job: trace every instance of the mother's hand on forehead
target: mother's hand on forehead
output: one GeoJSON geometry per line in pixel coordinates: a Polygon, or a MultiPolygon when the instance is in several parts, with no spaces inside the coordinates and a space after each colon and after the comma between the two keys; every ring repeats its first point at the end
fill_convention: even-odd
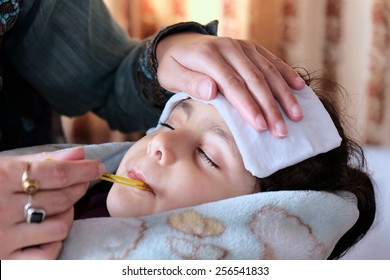
{"type": "Polygon", "coordinates": [[[57,257],[62,247],[62,242],[67,236],[73,221],[73,206],[86,192],[90,181],[97,179],[104,171],[104,167],[100,162],[92,160],[84,160],[84,151],[81,147],[57,152],[45,153],[24,156],[0,157],[0,251],[0,259],[52,259],[57,257]],[[31,186],[37,192],[29,194],[23,187],[24,183],[31,186]],[[44,212],[44,216],[31,216],[44,212]],[[31,214],[26,214],[27,209],[31,210],[31,214]]]}
{"type": "Polygon", "coordinates": [[[158,66],[158,78],[161,85],[169,91],[174,92],[184,91],[194,97],[207,100],[215,97],[219,90],[237,109],[243,117],[255,128],[260,131],[268,129],[277,137],[283,137],[287,135],[287,130],[280,111],[276,104],[275,99],[279,102],[289,118],[296,121],[302,119],[302,112],[291,89],[302,89],[305,83],[293,69],[261,46],[252,41],[238,40],[227,38],[190,33],[179,33],[163,39],[158,45],[157,52],[158,66]]]}

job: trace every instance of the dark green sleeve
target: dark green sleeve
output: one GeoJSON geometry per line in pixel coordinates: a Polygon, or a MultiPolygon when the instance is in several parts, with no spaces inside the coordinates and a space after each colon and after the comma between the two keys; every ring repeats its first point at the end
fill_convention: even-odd
{"type": "Polygon", "coordinates": [[[111,128],[127,132],[143,130],[155,125],[161,112],[161,106],[166,102],[166,96],[160,96],[164,92],[159,88],[156,73],[156,65],[154,56],[155,46],[161,38],[175,32],[191,31],[209,34],[207,27],[194,23],[184,23],[164,29],[152,40],[138,40],[130,39],[111,17],[103,2],[96,0],[56,0],[34,1],[23,1],[22,12],[17,23],[4,40],[4,51],[8,60],[17,70],[49,103],[58,113],[70,116],[80,115],[92,111],[107,120],[111,128]]]}

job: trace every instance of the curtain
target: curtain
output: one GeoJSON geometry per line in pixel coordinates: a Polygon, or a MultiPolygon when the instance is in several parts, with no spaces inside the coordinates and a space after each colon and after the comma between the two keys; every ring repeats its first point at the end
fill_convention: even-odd
{"type": "Polygon", "coordinates": [[[390,145],[390,66],[390,2],[386,0],[374,0],[371,11],[372,37],[370,44],[369,59],[369,76],[367,85],[368,105],[368,111],[366,131],[366,138],[368,143],[373,144],[381,144],[390,145]]]}
{"type": "Polygon", "coordinates": [[[274,31],[269,39],[264,30],[251,28],[249,33],[251,38],[263,44],[286,61],[292,66],[303,67],[310,72],[316,72],[328,79],[335,81],[341,85],[348,94],[349,100],[344,105],[346,113],[349,118],[350,127],[357,127],[349,132],[361,143],[375,145],[390,146],[390,0],[288,0],[268,1],[260,1],[252,0],[251,26],[259,26],[260,17],[253,14],[265,9],[271,12],[274,19],[268,22],[269,29],[274,31]],[[270,7],[259,6],[266,2],[270,7]]]}
{"type": "Polygon", "coordinates": [[[340,84],[348,94],[349,100],[344,106],[352,127],[357,127],[350,133],[363,144],[390,146],[390,1],[386,0],[224,0],[104,0],[114,15],[131,36],[142,38],[149,36],[163,26],[182,21],[194,20],[203,23],[216,19],[220,20],[219,35],[252,40],[256,41],[295,67],[302,67],[311,72],[316,73],[340,84]]]}

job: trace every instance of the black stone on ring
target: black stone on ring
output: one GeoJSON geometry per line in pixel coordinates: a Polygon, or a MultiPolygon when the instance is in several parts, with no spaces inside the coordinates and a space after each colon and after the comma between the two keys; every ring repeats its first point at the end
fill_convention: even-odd
{"type": "Polygon", "coordinates": [[[26,222],[29,223],[40,223],[43,221],[44,221],[46,214],[45,210],[41,209],[38,209],[31,207],[31,203],[29,201],[25,206],[24,215],[25,213],[26,222]]]}

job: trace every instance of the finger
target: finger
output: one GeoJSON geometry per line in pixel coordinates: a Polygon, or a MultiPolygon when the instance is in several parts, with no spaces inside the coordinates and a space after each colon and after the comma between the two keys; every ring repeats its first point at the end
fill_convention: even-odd
{"type": "Polygon", "coordinates": [[[282,75],[283,79],[287,82],[290,87],[295,89],[297,90],[301,89],[305,86],[305,82],[296,71],[283,61],[279,58],[260,45],[257,44],[257,51],[275,66],[280,74],[282,75]]]}
{"type": "MultiPolygon", "coordinates": [[[[272,54],[267,52],[268,58],[260,55],[254,43],[249,41],[235,41],[229,40],[230,44],[226,44],[229,51],[223,52],[222,54],[227,63],[242,77],[248,90],[260,107],[266,120],[268,127],[275,136],[284,138],[287,134],[287,129],[281,113],[281,109],[276,105],[275,98],[279,100],[282,107],[290,119],[299,121],[302,117],[302,112],[291,89],[285,81],[281,74],[273,63],[282,65],[297,77],[299,77],[297,73],[272,54]],[[273,61],[269,61],[272,57],[273,61]]],[[[234,105],[240,106],[242,98],[238,95],[239,101],[234,105]]],[[[303,79],[299,78],[300,82],[303,79]]]]}
{"type": "MultiPolygon", "coordinates": [[[[232,66],[239,76],[243,78],[248,92],[243,92],[243,95],[237,94],[230,97],[226,92],[225,95],[238,110],[243,114],[247,107],[239,108],[245,104],[242,100],[249,94],[253,97],[256,103],[260,108],[266,121],[268,127],[273,135],[281,138],[287,136],[287,129],[281,113],[281,109],[277,105],[275,98],[282,100],[282,107],[290,118],[294,120],[299,120],[302,116],[299,106],[292,91],[274,65],[269,61],[258,53],[253,43],[248,43],[244,41],[233,41],[229,48],[229,52],[223,52],[222,54],[227,63],[232,66]]],[[[260,117],[260,114],[256,116],[257,123],[260,117]]]]}
{"type": "MultiPolygon", "coordinates": [[[[213,78],[217,85],[220,92],[224,94],[229,101],[236,107],[245,120],[249,123],[256,129],[261,131],[265,129],[270,125],[271,132],[280,137],[285,136],[287,132],[282,118],[266,79],[259,69],[251,62],[243,51],[239,41],[228,38],[220,38],[211,40],[200,46],[195,44],[196,49],[192,52],[186,52],[186,55],[181,54],[182,49],[177,50],[171,57],[178,57],[178,60],[183,68],[190,69],[194,72],[202,73],[213,78]],[[253,81],[257,82],[257,86],[253,86],[253,81]],[[251,65],[251,67],[246,66],[251,65]]],[[[288,87],[279,73],[279,83],[283,83],[287,89],[288,87]]],[[[258,55],[260,54],[254,49],[258,55]]],[[[173,74],[169,76],[175,77],[173,74]]]]}
{"type": "MultiPolygon", "coordinates": [[[[247,51],[248,55],[257,66],[264,74],[274,96],[279,102],[284,111],[288,117],[292,120],[297,121],[301,120],[303,116],[303,112],[298,103],[294,94],[291,89],[284,81],[286,78],[286,74],[282,78],[283,74],[281,68],[288,67],[285,63],[266,50],[263,51],[268,54],[269,57],[260,56],[255,54],[251,51],[247,51]]],[[[294,80],[296,81],[296,86],[301,88],[304,86],[304,82],[295,71],[294,71],[298,78],[294,80]],[[302,84],[301,84],[297,81],[302,81],[302,84]]]]}
{"type": "Polygon", "coordinates": [[[18,156],[17,159],[25,161],[34,161],[51,160],[49,159],[56,160],[79,160],[84,159],[85,155],[85,152],[83,147],[76,147],[74,148],[64,149],[52,152],[44,152],[30,155],[26,155],[18,156]]]}
{"type": "Polygon", "coordinates": [[[18,260],[45,260],[56,259],[58,256],[61,250],[63,245],[62,241],[58,241],[56,242],[48,243],[37,246],[30,247],[15,251],[10,255],[9,259],[18,260]]]}
{"type": "Polygon", "coordinates": [[[216,84],[213,79],[209,78],[207,75],[196,72],[189,69],[180,64],[180,63],[172,58],[166,58],[171,60],[171,62],[162,64],[158,69],[158,73],[159,81],[160,85],[170,92],[176,92],[183,91],[196,98],[207,100],[214,98],[217,92],[217,88],[216,84]]]}
{"type": "MultiPolygon", "coordinates": [[[[168,42],[179,36],[173,36],[160,42],[157,54],[159,63],[158,74],[159,81],[162,86],[168,90],[173,92],[182,91],[186,89],[191,96],[198,97],[205,99],[214,98],[216,90],[214,83],[221,92],[235,105],[242,115],[245,120],[258,130],[263,130],[268,128],[260,108],[253,98],[248,92],[242,79],[226,62],[221,55],[221,51],[230,44],[234,44],[234,40],[227,38],[221,38],[209,37],[203,35],[197,39],[191,43],[192,52],[188,52],[188,47],[176,47],[174,52],[167,53],[168,42]],[[193,81],[190,77],[197,74],[206,75],[211,80],[202,80],[201,76],[197,76],[193,81]],[[198,88],[206,88],[206,94],[196,94],[198,88]],[[238,98],[237,101],[233,99],[235,94],[242,97],[238,98]],[[173,69],[175,69],[175,74],[166,74],[173,69]],[[211,82],[211,95],[208,95],[210,86],[209,81],[211,82]],[[203,40],[201,44],[197,44],[199,38],[203,40]],[[176,73],[182,73],[178,79],[176,73]],[[179,81],[184,78],[184,85],[179,81]],[[165,55],[160,54],[165,53],[165,55]]],[[[182,34],[178,37],[190,37],[195,36],[192,34],[182,34]]]]}
{"type": "MultiPolygon", "coordinates": [[[[200,50],[189,53],[185,56],[180,60],[180,64],[182,67],[181,72],[191,69],[191,72],[188,72],[188,76],[187,80],[190,80],[190,76],[194,73],[201,73],[210,77],[216,82],[218,89],[238,110],[246,121],[250,123],[254,127],[259,130],[267,129],[267,125],[263,116],[262,111],[249,92],[242,77],[236,72],[221,54],[218,45],[210,44],[208,49],[204,48],[200,50]],[[196,57],[191,56],[196,53],[196,57]]],[[[219,43],[222,44],[228,49],[227,52],[233,52],[232,56],[243,56],[242,50],[238,50],[239,48],[234,41],[228,38],[218,39],[221,40],[227,40],[219,43]],[[228,46],[230,42],[232,46],[228,46]]]]}
{"type": "Polygon", "coordinates": [[[278,95],[282,95],[286,101],[286,96],[290,98],[297,103],[293,94],[277,70],[268,60],[261,56],[254,56],[252,59],[248,58],[248,53],[253,56],[253,49],[252,49],[243,53],[242,58],[239,59],[235,56],[229,56],[226,58],[231,65],[235,65],[236,69],[241,76],[245,78],[246,85],[256,102],[260,107],[266,120],[268,127],[273,135],[279,138],[287,137],[288,132],[281,111],[283,109],[287,111],[287,108],[282,108],[278,107],[276,100],[278,95]]]}
{"type": "Polygon", "coordinates": [[[256,129],[262,131],[267,129],[268,125],[264,116],[264,112],[269,108],[258,106],[262,104],[255,99],[256,96],[252,94],[251,89],[259,91],[264,95],[272,99],[272,94],[263,76],[258,70],[253,67],[248,67],[248,65],[253,65],[244,54],[243,52],[236,42],[228,40],[226,44],[227,53],[219,53],[208,59],[205,61],[209,61],[209,67],[205,68],[207,74],[215,79],[219,90],[240,113],[244,119],[256,129]],[[254,89],[253,83],[257,85],[254,89]]]}
{"type": "Polygon", "coordinates": [[[53,248],[49,244],[46,248],[45,244],[61,242],[68,236],[70,228],[73,222],[73,207],[67,211],[61,214],[54,216],[48,218],[41,223],[37,224],[31,223],[31,224],[24,222],[16,225],[11,229],[8,242],[3,243],[8,247],[12,246],[14,249],[5,248],[5,250],[11,251],[10,258],[30,258],[35,254],[37,254],[38,258],[53,258],[57,256],[59,252],[57,252],[56,256],[52,256],[53,252],[53,248]]]}
{"type": "MultiPolygon", "coordinates": [[[[37,180],[41,190],[56,189],[70,186],[81,183],[86,183],[98,179],[100,175],[104,173],[105,169],[103,164],[94,160],[78,160],[76,161],[35,161],[31,163],[29,178],[29,180],[37,180]]],[[[26,162],[15,161],[8,165],[7,171],[4,175],[7,179],[8,184],[16,192],[22,192],[21,181],[22,176],[26,169],[26,162]]]]}
{"type": "Polygon", "coordinates": [[[98,161],[92,160],[81,160],[77,161],[61,161],[39,162],[32,163],[31,170],[31,179],[36,179],[40,181],[42,189],[51,189],[62,188],[65,186],[69,186],[81,183],[87,183],[98,178],[104,171],[104,165],[98,161]]]}
{"type": "MultiPolygon", "coordinates": [[[[54,216],[67,211],[72,208],[75,203],[85,194],[88,189],[88,184],[79,184],[66,188],[58,190],[40,191],[33,196],[31,203],[32,207],[38,209],[42,209],[46,212],[46,217],[54,216]]],[[[11,224],[17,223],[25,221],[24,212],[24,205],[30,201],[28,197],[24,194],[20,193],[21,194],[15,194],[13,201],[4,209],[7,209],[7,216],[1,218],[2,224],[6,223],[11,224]]]]}
{"type": "Polygon", "coordinates": [[[50,159],[57,160],[81,160],[85,158],[85,152],[83,147],[76,147],[74,148],[66,149],[57,151],[55,152],[51,152],[38,154],[38,159],[36,160],[46,160],[50,159]]]}
{"type": "MultiPolygon", "coordinates": [[[[228,64],[233,65],[235,70],[244,80],[247,89],[249,93],[243,93],[244,95],[237,94],[230,98],[231,101],[237,108],[243,105],[242,98],[246,95],[251,95],[260,108],[267,123],[267,125],[273,135],[277,137],[283,137],[287,136],[287,129],[279,107],[278,107],[273,93],[274,89],[269,87],[268,79],[270,74],[266,77],[263,70],[255,64],[240,47],[238,47],[236,53],[231,51],[224,56],[228,64]]],[[[289,88],[285,83],[281,75],[277,72],[276,68],[270,65],[275,80],[278,79],[285,89],[291,93],[289,88]]],[[[247,109],[244,106],[242,110],[247,109]]]]}

